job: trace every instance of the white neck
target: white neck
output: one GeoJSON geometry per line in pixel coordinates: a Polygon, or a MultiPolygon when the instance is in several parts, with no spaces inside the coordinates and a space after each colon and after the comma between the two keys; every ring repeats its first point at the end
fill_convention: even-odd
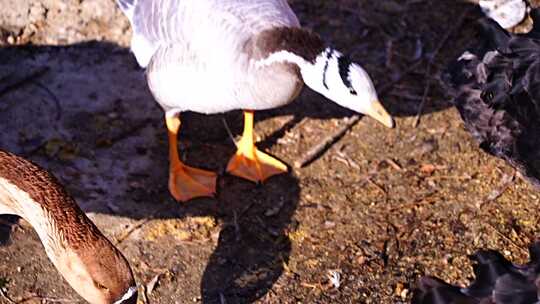
{"type": "Polygon", "coordinates": [[[271,65],[275,63],[291,63],[295,64],[301,68],[309,65],[309,62],[304,59],[300,56],[288,51],[283,50],[275,53],[270,54],[267,58],[262,59],[255,62],[255,66],[258,68],[263,68],[263,67],[271,65]]]}
{"type": "Polygon", "coordinates": [[[343,54],[333,48],[326,48],[316,57],[314,61],[309,61],[298,55],[288,51],[280,51],[272,54],[266,58],[255,62],[256,67],[261,68],[276,63],[291,63],[297,65],[300,69],[302,77],[306,85],[330,99],[334,100],[335,99],[331,91],[332,88],[343,86],[343,82],[340,76],[339,71],[338,60],[343,54]]]}
{"type": "Polygon", "coordinates": [[[320,54],[316,58],[314,63],[306,66],[301,70],[304,81],[309,87],[329,98],[332,99],[331,89],[343,84],[343,83],[339,74],[338,59],[343,55],[340,52],[331,48],[327,48],[320,54]]]}
{"type": "Polygon", "coordinates": [[[300,68],[300,72],[305,84],[315,91],[342,106],[357,112],[368,114],[370,110],[371,103],[378,100],[376,92],[372,82],[367,73],[358,65],[352,62],[340,52],[331,48],[326,48],[312,60],[307,60],[301,56],[288,51],[280,51],[272,54],[266,58],[254,63],[260,68],[275,63],[290,63],[295,64],[300,68]]]}
{"type": "Polygon", "coordinates": [[[60,246],[65,247],[61,242],[63,238],[59,235],[59,231],[56,223],[51,214],[42,208],[43,207],[29,195],[8,180],[0,177],[0,214],[11,214],[19,216],[29,222],[36,232],[41,240],[47,254],[56,267],[58,257],[56,254],[60,246]]]}

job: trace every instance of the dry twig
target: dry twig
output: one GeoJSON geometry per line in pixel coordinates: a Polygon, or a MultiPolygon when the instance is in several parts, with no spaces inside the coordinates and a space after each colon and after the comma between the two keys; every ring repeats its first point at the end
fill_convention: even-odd
{"type": "Polygon", "coordinates": [[[519,245],[513,240],[500,231],[490,223],[486,223],[489,228],[490,228],[498,235],[502,238],[504,239],[517,249],[521,251],[524,255],[528,255],[529,253],[529,251],[525,248],[519,245]]]}
{"type": "Polygon", "coordinates": [[[166,269],[161,271],[157,274],[146,284],[144,292],[147,299],[148,300],[159,283],[160,282],[160,278],[168,272],[169,270],[166,269]]]}
{"type": "Polygon", "coordinates": [[[49,97],[51,98],[54,104],[56,111],[56,113],[55,120],[58,121],[62,118],[63,109],[59,100],[57,96],[45,85],[37,81],[33,83],[35,85],[46,92],[49,97]]]}
{"type": "Polygon", "coordinates": [[[402,171],[403,169],[396,161],[390,158],[386,159],[384,161],[393,168],[398,171],[402,171]]]}
{"type": "MultiPolygon", "coordinates": [[[[327,150],[331,146],[341,138],[351,128],[361,119],[361,115],[354,115],[346,119],[345,123],[335,132],[331,134],[324,138],[321,142],[310,149],[299,159],[294,162],[294,167],[299,168],[304,167],[313,161],[327,150]]],[[[392,89],[394,85],[398,83],[407,75],[416,69],[422,62],[422,60],[418,60],[404,71],[394,80],[382,86],[378,91],[381,96],[386,94],[392,89]]]]}
{"type": "Polygon", "coordinates": [[[300,168],[310,163],[314,160],[319,156],[338,140],[353,126],[360,120],[360,115],[354,115],[346,120],[344,124],[334,133],[327,137],[318,144],[311,149],[300,159],[294,162],[295,168],[300,168]]]}
{"type": "Polygon", "coordinates": [[[117,135],[105,140],[108,146],[109,145],[113,145],[118,142],[124,139],[132,136],[144,128],[150,123],[150,119],[146,119],[136,124],[132,127],[126,130],[125,130],[117,135]]]}
{"type": "Polygon", "coordinates": [[[132,234],[136,231],[140,229],[147,224],[153,220],[152,218],[148,218],[148,219],[141,220],[134,224],[128,229],[120,236],[116,238],[116,242],[115,246],[119,245],[124,241],[132,234]]]}
{"type": "Polygon", "coordinates": [[[26,84],[42,76],[47,72],[49,71],[49,67],[40,67],[23,77],[11,83],[10,84],[7,80],[7,85],[3,87],[0,87],[0,96],[1,96],[26,84]]]}
{"type": "Polygon", "coordinates": [[[386,190],[381,186],[375,182],[370,178],[369,177],[365,180],[369,181],[367,182],[372,185],[379,191],[384,195],[386,196],[388,194],[386,190]]]}
{"type": "Polygon", "coordinates": [[[238,221],[238,216],[236,211],[233,211],[233,220],[235,232],[235,241],[238,242],[241,240],[241,232],[240,227],[238,221]]]}
{"type": "Polygon", "coordinates": [[[515,170],[514,173],[509,175],[506,175],[506,174],[502,177],[500,185],[495,189],[491,191],[489,195],[486,197],[484,201],[479,203],[477,207],[481,209],[483,205],[492,202],[496,200],[503,195],[510,186],[514,183],[516,174],[515,170]]]}
{"type": "Polygon", "coordinates": [[[231,140],[235,145],[238,148],[237,143],[233,134],[229,126],[225,117],[222,117],[222,122],[225,128],[227,133],[231,140]]]}
{"type": "Polygon", "coordinates": [[[464,11],[459,18],[453,27],[448,30],[439,43],[433,52],[429,57],[427,68],[425,73],[426,83],[423,94],[421,103],[419,107],[418,112],[413,123],[413,127],[418,127],[422,113],[427,102],[428,98],[427,98],[430,92],[432,83],[432,79],[430,76],[436,59],[440,51],[446,44],[452,34],[460,28],[465,20],[465,18],[471,10],[470,8],[464,11]]]}

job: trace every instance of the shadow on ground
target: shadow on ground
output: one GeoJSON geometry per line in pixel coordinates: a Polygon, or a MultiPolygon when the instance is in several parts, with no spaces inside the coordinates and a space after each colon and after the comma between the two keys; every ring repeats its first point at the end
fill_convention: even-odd
{"type": "MultiPolygon", "coordinates": [[[[292,217],[297,206],[300,192],[297,179],[290,175],[274,177],[261,186],[222,174],[219,180],[217,199],[199,199],[183,204],[172,201],[166,188],[168,163],[166,135],[161,112],[147,91],[143,73],[136,65],[129,51],[108,43],[92,42],[66,47],[26,47],[1,49],[0,119],[4,130],[0,136],[0,148],[25,156],[53,172],[76,198],[81,207],[88,213],[107,214],[137,220],[183,219],[187,217],[211,217],[221,225],[216,246],[210,256],[200,283],[203,303],[221,303],[221,297],[234,303],[251,302],[267,292],[283,271],[283,265],[288,261],[291,245],[287,232],[294,224],[292,217]]],[[[223,127],[221,116],[207,117],[188,113],[183,118],[185,128],[180,135],[181,149],[189,164],[221,172],[236,149],[223,127]]],[[[3,215],[0,233],[2,244],[9,238],[5,227],[14,221],[3,215]]],[[[237,113],[230,116],[233,130],[241,130],[241,122],[234,117],[237,113]]],[[[174,251],[178,243],[171,242],[161,246],[163,251],[174,251]]],[[[186,262],[182,271],[188,274],[198,271],[186,262]]],[[[112,227],[102,226],[106,230],[112,227]]]]}
{"type": "MultiPolygon", "coordinates": [[[[202,303],[220,303],[222,298],[231,303],[250,303],[266,294],[282,273],[291,253],[291,234],[299,223],[293,218],[301,196],[299,182],[292,174],[274,177],[261,187],[221,173],[217,199],[199,199],[182,205],[171,200],[167,190],[167,145],[162,113],[147,90],[143,71],[139,69],[128,50],[111,43],[89,42],[64,47],[32,46],[0,49],[0,119],[3,130],[0,134],[0,148],[25,156],[53,172],[66,186],[86,212],[136,220],[186,219],[192,217],[213,217],[221,226],[214,249],[211,243],[202,243],[200,247],[211,250],[200,281],[202,303]]],[[[240,133],[242,126],[241,112],[234,112],[223,115],[205,116],[189,113],[183,115],[183,128],[180,135],[181,150],[188,164],[222,173],[235,148],[222,123],[224,117],[236,136],[240,133]]],[[[368,33],[362,33],[364,38],[372,38],[371,49],[349,49],[360,63],[369,53],[370,61],[363,63],[376,79],[392,80],[397,75],[386,75],[384,71],[393,66],[400,66],[402,70],[414,61],[414,48],[420,36],[409,37],[406,31],[389,38],[392,27],[377,31],[368,26],[368,33]],[[384,42],[395,38],[395,46],[402,46],[403,53],[390,64],[384,53],[372,51],[385,49],[384,42]]],[[[347,117],[353,114],[306,89],[296,102],[284,108],[262,112],[255,117],[260,121],[277,116],[294,116],[281,122],[274,133],[264,137],[259,145],[268,151],[286,133],[306,117],[320,119],[347,117]]],[[[163,261],[157,254],[153,265],[162,263],[179,277],[198,276],[198,269],[174,253],[185,243],[169,241],[154,248],[177,260],[163,261]]],[[[398,87],[383,100],[394,116],[414,116],[421,101],[417,98],[400,96],[398,87]]],[[[445,102],[431,104],[423,110],[424,114],[440,111],[448,107],[445,102]]],[[[133,240],[138,246],[127,245],[133,256],[146,256],[139,240],[133,240]]],[[[135,270],[145,283],[149,279],[143,266],[135,263],[135,270]]],[[[195,286],[170,286],[171,294],[185,292],[195,286]]],[[[344,17],[344,23],[358,23],[357,16],[351,13],[344,17]]],[[[0,242],[7,240],[6,230],[0,225],[0,242]]],[[[412,73],[411,79],[425,77],[423,73],[412,73]]],[[[337,42],[339,47],[348,36],[344,34],[337,42]]],[[[188,250],[196,257],[199,249],[195,247],[188,250]]],[[[102,224],[105,228],[115,230],[113,221],[111,225],[102,224]]],[[[317,30],[318,24],[307,24],[317,30]]],[[[462,50],[452,50],[451,56],[462,50]]],[[[328,31],[322,36],[333,36],[328,31]]]]}

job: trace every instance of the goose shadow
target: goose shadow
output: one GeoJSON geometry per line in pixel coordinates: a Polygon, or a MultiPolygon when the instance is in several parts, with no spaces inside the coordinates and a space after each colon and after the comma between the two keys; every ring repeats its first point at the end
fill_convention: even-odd
{"type": "Polygon", "coordinates": [[[10,215],[0,215],[0,246],[5,245],[7,245],[9,241],[9,236],[12,228],[17,222],[17,217],[10,215]]]}

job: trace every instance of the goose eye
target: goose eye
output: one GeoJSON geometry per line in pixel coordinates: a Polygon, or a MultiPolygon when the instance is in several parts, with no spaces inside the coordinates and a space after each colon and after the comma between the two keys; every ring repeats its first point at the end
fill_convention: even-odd
{"type": "Polygon", "coordinates": [[[108,288],[101,284],[97,282],[95,282],[96,287],[102,290],[108,291],[108,288]]]}

